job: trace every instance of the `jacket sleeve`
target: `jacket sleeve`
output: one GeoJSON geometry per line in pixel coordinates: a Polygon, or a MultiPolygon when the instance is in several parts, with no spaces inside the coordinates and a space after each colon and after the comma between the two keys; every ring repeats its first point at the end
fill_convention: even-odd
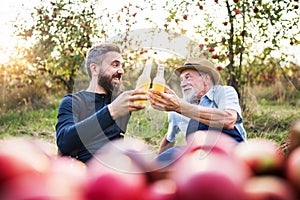
{"type": "Polygon", "coordinates": [[[71,95],[66,95],[60,104],[58,110],[58,121],[56,125],[56,139],[57,145],[59,149],[63,155],[70,155],[71,152],[82,147],[84,143],[92,140],[96,135],[101,134],[105,135],[104,130],[115,123],[110,114],[107,106],[105,106],[94,114],[90,116],[79,122],[78,121],[78,115],[80,107],[80,102],[73,99],[71,95]],[[72,104],[72,99],[74,100],[72,104]]]}

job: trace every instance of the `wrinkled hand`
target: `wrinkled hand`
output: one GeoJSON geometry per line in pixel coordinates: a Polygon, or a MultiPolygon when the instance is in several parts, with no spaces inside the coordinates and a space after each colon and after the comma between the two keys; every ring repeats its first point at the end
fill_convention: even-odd
{"type": "Polygon", "coordinates": [[[140,110],[145,108],[145,105],[143,104],[137,103],[138,100],[148,100],[147,91],[143,90],[129,90],[131,91],[126,91],[120,94],[112,103],[108,105],[108,108],[113,119],[123,116],[130,113],[130,112],[140,110]]]}
{"type": "Polygon", "coordinates": [[[149,95],[151,106],[155,109],[165,111],[173,111],[178,112],[180,109],[180,99],[176,94],[174,91],[169,88],[166,87],[164,93],[162,92],[151,89],[149,91],[149,95]]]}

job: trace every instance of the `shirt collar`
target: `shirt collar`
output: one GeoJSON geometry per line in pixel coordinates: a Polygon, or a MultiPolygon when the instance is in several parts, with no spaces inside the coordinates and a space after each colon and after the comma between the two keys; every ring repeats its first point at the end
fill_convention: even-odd
{"type": "Polygon", "coordinates": [[[206,96],[209,100],[213,101],[214,100],[215,86],[214,86],[203,96],[206,96]]]}

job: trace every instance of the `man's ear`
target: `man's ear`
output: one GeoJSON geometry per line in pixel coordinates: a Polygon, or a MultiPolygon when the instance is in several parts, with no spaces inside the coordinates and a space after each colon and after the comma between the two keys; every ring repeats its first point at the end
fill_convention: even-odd
{"type": "Polygon", "coordinates": [[[205,81],[207,81],[211,79],[211,77],[209,73],[206,73],[204,76],[205,81]]]}
{"type": "Polygon", "coordinates": [[[91,63],[90,66],[91,75],[93,76],[94,75],[98,75],[99,73],[99,69],[97,69],[97,64],[93,63],[91,63]]]}

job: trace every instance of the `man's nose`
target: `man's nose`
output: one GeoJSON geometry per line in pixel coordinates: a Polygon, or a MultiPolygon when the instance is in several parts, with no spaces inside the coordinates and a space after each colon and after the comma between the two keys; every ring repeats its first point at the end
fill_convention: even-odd
{"type": "Polygon", "coordinates": [[[118,73],[123,75],[124,73],[124,69],[123,68],[119,68],[117,72],[118,72],[118,73]]]}
{"type": "Polygon", "coordinates": [[[180,87],[183,88],[186,86],[187,86],[187,81],[183,80],[180,82],[180,87]]]}

